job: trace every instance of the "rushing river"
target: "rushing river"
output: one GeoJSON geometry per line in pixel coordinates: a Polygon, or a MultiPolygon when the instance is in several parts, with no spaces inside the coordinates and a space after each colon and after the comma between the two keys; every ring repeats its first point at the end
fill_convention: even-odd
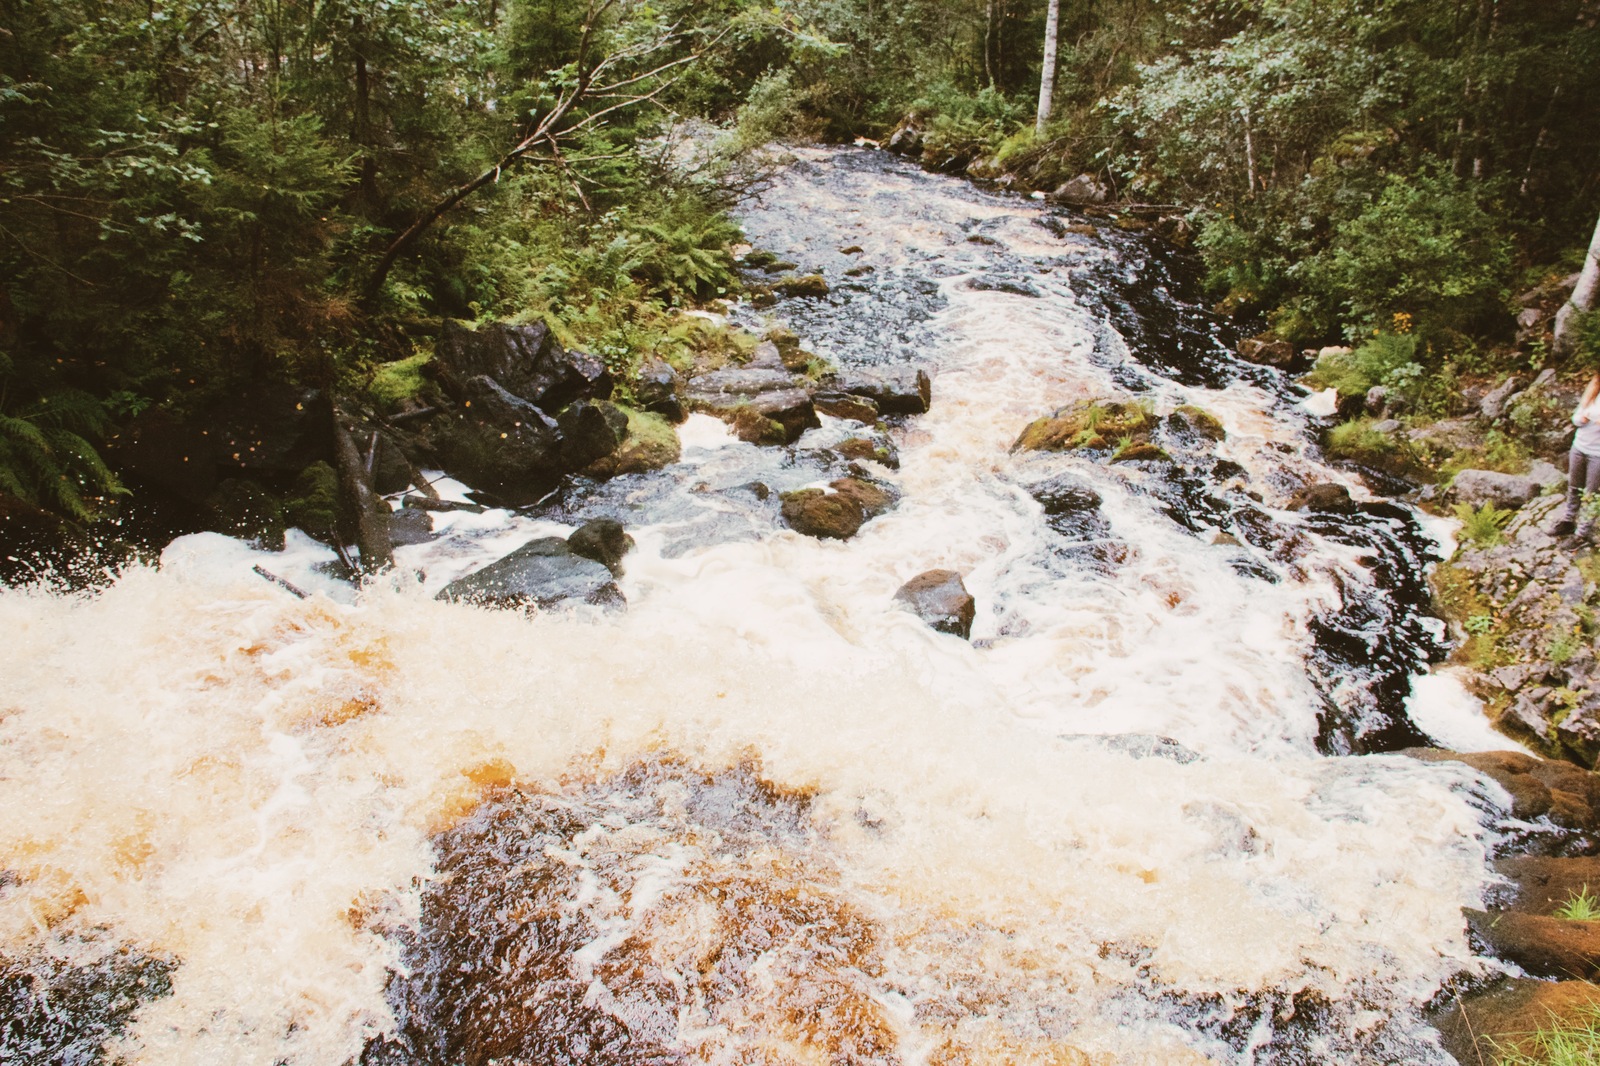
{"type": "Polygon", "coordinates": [[[1074,231],[1054,208],[926,174],[875,152],[808,149],[744,215],[750,241],[829,277],[834,295],[734,313],[746,325],[786,324],[838,365],[915,361],[935,375],[932,410],[892,427],[900,503],[847,542],[818,542],[783,528],[775,494],[841,475],[826,446],[851,430],[830,418],[792,449],[756,449],[702,415],[684,425],[684,461],[667,471],[574,487],[540,511],[436,514],[437,541],[398,550],[402,578],[355,596],[314,569],[329,553],[302,537],[275,556],[211,535],[188,537],[93,595],[0,590],[0,999],[12,1017],[0,1046],[22,1063],[113,1060],[150,1066],[690,1062],[757,1064],[1449,1063],[1421,1012],[1453,982],[1493,968],[1470,947],[1459,908],[1481,902],[1506,798],[1462,767],[1381,754],[1415,742],[1494,746],[1458,698],[1407,698],[1443,634],[1426,612],[1421,573],[1440,548],[1410,509],[1372,501],[1351,517],[1288,512],[1287,496],[1306,482],[1360,483],[1320,462],[1298,394],[1274,372],[1233,360],[1229,328],[1198,308],[1180,260],[1135,234],[1074,231]],[[431,598],[443,584],[528,540],[600,516],[621,518],[639,544],[626,560],[625,612],[492,613],[431,598]],[[1027,422],[1075,399],[1115,395],[1205,407],[1228,431],[1216,448],[1170,467],[1009,450],[1027,422]],[[936,633],[891,601],[901,582],[931,567],[962,571],[979,605],[971,642],[936,633]],[[303,602],[251,573],[256,563],[315,591],[303,602]]]}

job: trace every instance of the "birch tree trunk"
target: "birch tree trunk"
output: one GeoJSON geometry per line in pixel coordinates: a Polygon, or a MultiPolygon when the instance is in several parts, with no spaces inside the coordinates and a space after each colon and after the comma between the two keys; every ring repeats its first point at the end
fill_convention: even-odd
{"type": "Polygon", "coordinates": [[[1565,357],[1575,350],[1577,344],[1574,317],[1593,310],[1600,292],[1600,222],[1597,223],[1580,277],[1570,298],[1557,314],[1554,327],[1553,350],[1557,356],[1565,357]]]}
{"type": "Polygon", "coordinates": [[[1040,138],[1044,135],[1046,124],[1051,114],[1053,102],[1053,89],[1056,73],[1060,0],[1049,0],[1046,27],[1040,91],[1036,123],[1036,133],[1040,138]]]}

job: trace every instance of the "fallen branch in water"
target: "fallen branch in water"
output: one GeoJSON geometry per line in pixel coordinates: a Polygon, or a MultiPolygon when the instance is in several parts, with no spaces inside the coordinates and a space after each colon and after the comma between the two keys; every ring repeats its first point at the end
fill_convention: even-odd
{"type": "Polygon", "coordinates": [[[286,590],[298,598],[303,600],[308,598],[308,593],[287,580],[272,573],[258,564],[253,567],[254,573],[286,590]]]}

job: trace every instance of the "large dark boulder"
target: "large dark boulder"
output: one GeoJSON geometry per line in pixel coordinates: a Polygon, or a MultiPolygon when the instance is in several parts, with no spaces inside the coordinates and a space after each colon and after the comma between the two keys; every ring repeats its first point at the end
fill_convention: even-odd
{"type": "Polygon", "coordinates": [[[937,631],[968,639],[975,614],[975,601],[966,588],[960,574],[956,571],[936,569],[918,575],[907,582],[895,593],[894,599],[911,610],[928,625],[937,631]]]}
{"type": "Polygon", "coordinates": [[[496,561],[446,586],[436,597],[442,600],[466,602],[480,606],[505,609],[552,606],[565,600],[604,606],[621,606],[624,601],[613,580],[612,572],[603,564],[574,554],[562,537],[548,537],[534,540],[496,561]]]}
{"type": "Polygon", "coordinates": [[[441,333],[429,370],[456,399],[466,399],[468,383],[480,376],[492,378],[512,394],[551,412],[583,398],[609,399],[614,383],[602,360],[594,356],[564,348],[544,323],[517,325],[499,322],[487,324],[475,330],[455,321],[447,321],[441,333]]]}
{"type": "Polygon", "coordinates": [[[833,377],[830,390],[870,398],[884,414],[920,414],[928,411],[931,401],[931,380],[926,370],[914,367],[897,366],[843,371],[833,377]]]}
{"type": "Polygon", "coordinates": [[[607,401],[582,401],[570,405],[556,418],[561,439],[561,461],[565,470],[580,470],[616,452],[628,436],[628,416],[620,407],[607,401]]]}
{"type": "Polygon", "coordinates": [[[464,406],[453,414],[434,419],[428,428],[433,447],[445,472],[471,486],[492,493],[510,503],[531,502],[555,486],[564,472],[561,435],[554,420],[532,404],[508,392],[493,379],[482,374],[466,383],[464,406]]]}
{"type": "Polygon", "coordinates": [[[1286,367],[1295,361],[1297,353],[1293,345],[1268,334],[1241,340],[1238,345],[1238,352],[1241,358],[1251,362],[1279,368],[1286,367]]]}

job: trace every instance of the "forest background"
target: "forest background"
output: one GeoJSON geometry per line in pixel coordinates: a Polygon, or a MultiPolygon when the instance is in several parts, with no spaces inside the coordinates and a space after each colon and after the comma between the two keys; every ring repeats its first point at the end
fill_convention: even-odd
{"type": "Polygon", "coordinates": [[[181,419],[274,381],[305,385],[381,407],[413,391],[443,319],[543,318],[566,340],[603,356],[625,384],[641,358],[717,342],[677,310],[738,292],[736,197],[759,178],[762,145],[780,141],[884,138],[911,118],[925,165],[1045,191],[1086,173],[1118,199],[1181,210],[1220,310],[1256,320],[1298,348],[1355,342],[1353,355],[1327,369],[1352,387],[1379,383],[1421,417],[1449,414],[1463,377],[1594,361],[1600,346],[1581,317],[1557,353],[1547,332],[1518,333],[1519,293],[1562,289],[1582,264],[1599,205],[1600,3],[1586,0],[1059,0],[1052,111],[1038,121],[1050,0],[0,0],[0,494],[82,520],[111,512],[126,493],[110,444],[130,422],[157,412],[181,419]]]}

